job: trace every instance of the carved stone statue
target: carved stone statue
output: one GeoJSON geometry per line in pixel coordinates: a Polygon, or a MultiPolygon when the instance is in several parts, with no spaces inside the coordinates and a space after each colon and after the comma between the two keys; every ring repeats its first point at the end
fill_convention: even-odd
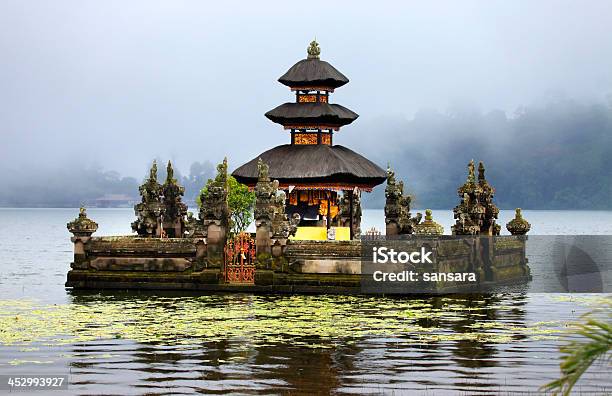
{"type": "Polygon", "coordinates": [[[525,235],[529,231],[531,227],[530,223],[525,220],[522,216],[521,209],[516,207],[515,213],[515,217],[509,222],[506,225],[507,230],[513,235],[525,235]]]}
{"type": "Polygon", "coordinates": [[[187,212],[187,218],[185,222],[185,230],[187,234],[187,237],[192,238],[202,238],[206,237],[206,231],[203,226],[200,220],[194,216],[193,212],[187,212]]]}
{"type": "Polygon", "coordinates": [[[85,207],[80,207],[78,217],[71,222],[67,223],[67,227],[69,231],[76,237],[90,237],[98,228],[98,224],[92,220],[87,217],[86,211],[85,207]]]}
{"type": "Polygon", "coordinates": [[[207,239],[207,262],[209,267],[220,267],[223,261],[223,251],[229,230],[229,219],[230,213],[228,203],[228,188],[227,165],[227,158],[224,158],[223,162],[217,166],[217,174],[214,180],[207,185],[206,192],[200,195],[201,206],[199,213],[199,226],[203,229],[202,234],[206,235],[207,239]]]}
{"type": "Polygon", "coordinates": [[[478,183],[483,192],[481,196],[481,203],[485,208],[485,214],[483,224],[481,228],[481,233],[488,235],[499,235],[501,227],[495,222],[499,214],[499,210],[493,202],[493,198],[496,190],[489,184],[485,177],[485,170],[483,162],[480,160],[478,170],[478,183]]]}
{"type": "Polygon", "coordinates": [[[353,205],[353,210],[351,215],[350,204],[350,198],[349,193],[345,191],[338,201],[339,211],[338,219],[339,219],[339,227],[350,227],[351,221],[351,216],[352,214],[353,236],[355,238],[360,238],[361,234],[361,227],[360,229],[362,213],[360,198],[360,193],[352,193],[353,205]]]}
{"type": "Polygon", "coordinates": [[[386,235],[412,234],[416,225],[420,223],[422,216],[419,212],[414,218],[410,212],[411,197],[408,195],[404,195],[404,186],[402,181],[397,182],[395,178],[395,174],[389,167],[387,170],[387,185],[385,191],[386,202],[385,211],[386,235]]]}
{"type": "Polygon", "coordinates": [[[478,180],[476,180],[474,162],[472,159],[468,165],[468,176],[466,181],[458,190],[458,195],[462,199],[459,205],[455,207],[453,211],[456,222],[452,227],[452,231],[454,235],[499,235],[500,231],[500,227],[496,222],[499,212],[499,210],[493,202],[495,190],[486,180],[484,164],[480,161],[478,169],[478,180]]]}
{"type": "Polygon", "coordinates": [[[146,237],[157,237],[161,236],[161,218],[164,209],[161,201],[162,191],[162,187],[157,180],[157,165],[155,160],[150,170],[149,178],[139,187],[139,192],[142,198],[141,202],[134,207],[137,218],[131,225],[133,231],[137,232],[139,236],[146,237]]]}
{"type": "Polygon", "coordinates": [[[227,159],[225,158],[223,162],[217,166],[217,174],[214,180],[208,186],[206,193],[202,193],[200,196],[201,203],[202,203],[199,214],[199,218],[203,221],[205,225],[212,223],[225,226],[229,226],[229,209],[227,199],[228,192],[227,181],[227,159]]]}
{"type": "Polygon", "coordinates": [[[444,231],[444,227],[433,220],[432,213],[431,209],[426,209],[425,214],[425,220],[422,222],[416,225],[414,231],[416,235],[432,235],[430,236],[438,235],[442,235],[444,231]]]}
{"type": "Polygon", "coordinates": [[[285,211],[286,203],[286,195],[284,191],[279,191],[279,184],[277,180],[271,181],[268,174],[269,167],[260,158],[258,161],[258,181],[255,187],[255,192],[256,200],[254,214],[256,230],[256,244],[257,254],[260,265],[267,265],[272,257],[280,257],[289,237],[295,235],[300,219],[299,214],[289,219],[285,211]]]}
{"type": "MultiPolygon", "coordinates": [[[[274,211],[272,222],[272,243],[279,241],[284,245],[289,236],[294,236],[297,230],[297,224],[299,224],[299,213],[297,217],[293,216],[290,220],[285,212],[286,204],[286,196],[285,192],[281,190],[276,191],[273,207],[274,211]]],[[[277,183],[275,183],[276,187],[277,183]]]]}
{"type": "Polygon", "coordinates": [[[271,181],[268,174],[270,168],[260,158],[257,163],[258,171],[258,181],[254,190],[256,198],[256,202],[254,210],[254,217],[256,228],[263,227],[267,227],[271,232],[271,227],[274,214],[274,202],[278,184],[274,185],[271,181]]]}
{"type": "Polygon", "coordinates": [[[163,196],[162,201],[163,208],[162,219],[162,223],[165,234],[169,237],[183,237],[185,232],[185,217],[187,213],[187,206],[181,201],[185,191],[184,187],[179,185],[176,179],[173,177],[174,173],[171,162],[168,160],[167,171],[167,177],[165,182],[162,186],[162,192],[163,196]]]}
{"type": "Polygon", "coordinates": [[[83,206],[79,210],[79,214],[77,218],[67,224],[67,229],[74,235],[70,238],[74,245],[74,258],[71,264],[71,269],[87,269],[85,246],[88,244],[91,239],[91,235],[98,229],[98,224],[87,217],[86,210],[83,206]]]}

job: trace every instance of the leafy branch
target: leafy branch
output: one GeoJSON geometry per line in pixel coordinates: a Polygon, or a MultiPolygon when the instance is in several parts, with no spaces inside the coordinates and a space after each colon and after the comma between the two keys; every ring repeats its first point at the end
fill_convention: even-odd
{"type": "MultiPolygon", "coordinates": [[[[586,322],[578,324],[576,334],[585,338],[587,340],[577,341],[570,341],[567,345],[560,347],[560,352],[563,354],[560,366],[562,377],[543,386],[540,390],[547,391],[551,391],[555,395],[562,394],[563,396],[570,395],[573,387],[581,377],[594,363],[599,361],[605,364],[610,364],[612,340],[612,323],[590,317],[594,312],[585,315],[586,322]]],[[[612,307],[612,303],[610,303],[608,309],[612,307]]]]}

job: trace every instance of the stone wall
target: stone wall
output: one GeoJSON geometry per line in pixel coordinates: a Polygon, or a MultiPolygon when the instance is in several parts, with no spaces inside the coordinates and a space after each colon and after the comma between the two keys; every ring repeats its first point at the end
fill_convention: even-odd
{"type": "Polygon", "coordinates": [[[202,241],[198,239],[186,238],[146,238],[126,236],[118,237],[91,237],[83,246],[83,253],[77,257],[71,265],[72,269],[87,270],[132,271],[146,271],[181,272],[189,270],[200,270],[206,267],[205,249],[201,248],[202,241]]]}
{"type": "MultiPolygon", "coordinates": [[[[74,257],[68,277],[67,286],[92,289],[113,288],[202,290],[331,293],[361,293],[362,249],[367,249],[367,243],[380,243],[380,241],[302,241],[286,240],[286,234],[281,235],[285,242],[277,257],[273,254],[272,266],[257,266],[254,285],[234,285],[223,283],[222,268],[217,265],[218,256],[212,264],[208,253],[210,246],[206,238],[200,237],[170,238],[159,238],[128,236],[106,237],[92,237],[98,225],[88,218],[83,208],[78,218],[68,224],[69,230],[73,233],[74,257]]],[[[400,242],[402,250],[410,249],[411,242],[417,250],[425,241],[434,253],[434,263],[416,268],[420,272],[476,272],[481,283],[494,284],[529,279],[530,275],[525,254],[525,236],[503,236],[499,237],[469,236],[459,238],[450,236],[432,236],[424,238],[412,235],[404,235],[395,240],[384,240],[385,246],[400,242]]],[[[433,284],[432,292],[449,291],[450,284],[433,284]]],[[[282,223],[287,225],[287,219],[283,216],[282,223]]]]}

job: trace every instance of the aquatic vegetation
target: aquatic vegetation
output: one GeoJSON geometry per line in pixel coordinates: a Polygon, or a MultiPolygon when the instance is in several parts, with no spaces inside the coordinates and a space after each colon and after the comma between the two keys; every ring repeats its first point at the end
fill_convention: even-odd
{"type": "Polygon", "coordinates": [[[106,298],[78,299],[70,304],[46,305],[36,301],[0,300],[0,345],[16,345],[24,347],[40,345],[53,346],[112,339],[124,339],[142,343],[161,343],[175,345],[189,345],[203,341],[242,340],[244,345],[286,343],[316,348],[329,348],[340,342],[351,342],[366,336],[375,336],[399,338],[413,343],[455,342],[463,340],[490,343],[506,343],[525,338],[556,337],[563,327],[562,323],[554,322],[522,323],[514,321],[503,321],[504,316],[512,316],[513,305],[501,305],[496,302],[450,298],[439,298],[435,304],[430,300],[348,296],[301,296],[271,297],[250,295],[214,295],[194,297],[106,298]],[[499,320],[488,319],[493,310],[499,320]]]}

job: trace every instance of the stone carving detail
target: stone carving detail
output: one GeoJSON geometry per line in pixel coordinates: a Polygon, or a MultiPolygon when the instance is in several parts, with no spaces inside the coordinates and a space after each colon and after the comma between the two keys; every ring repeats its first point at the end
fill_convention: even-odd
{"type": "Polygon", "coordinates": [[[189,220],[190,227],[193,229],[193,236],[197,237],[201,235],[206,237],[206,257],[207,267],[212,268],[220,268],[224,260],[224,249],[229,229],[229,219],[230,213],[228,203],[228,189],[227,158],[224,158],[223,162],[217,166],[217,174],[215,178],[207,184],[207,188],[205,192],[200,195],[201,206],[199,213],[199,220],[189,220]]]}
{"type": "Polygon", "coordinates": [[[411,197],[408,195],[404,195],[404,186],[402,181],[396,182],[394,171],[389,168],[387,170],[387,185],[385,191],[386,202],[385,211],[386,235],[412,234],[416,225],[420,223],[422,216],[419,212],[414,218],[410,212],[411,197]]]}
{"type": "Polygon", "coordinates": [[[185,217],[187,213],[187,206],[181,201],[185,191],[184,187],[180,186],[174,177],[174,173],[170,160],[167,166],[167,177],[165,182],[162,186],[157,180],[157,164],[154,160],[150,171],[148,179],[139,187],[139,191],[142,198],[141,202],[134,207],[137,218],[131,225],[134,232],[143,237],[183,237],[186,230],[185,223],[185,217]]]}
{"type": "Polygon", "coordinates": [[[515,217],[509,222],[506,225],[507,230],[513,235],[525,235],[529,231],[531,227],[530,223],[525,220],[522,216],[521,208],[515,208],[515,217]]]}
{"type": "Polygon", "coordinates": [[[481,227],[481,234],[492,235],[500,235],[501,226],[495,222],[499,214],[499,209],[493,202],[493,198],[496,190],[489,184],[485,177],[485,168],[483,162],[480,160],[478,168],[478,185],[482,188],[481,203],[485,209],[484,223],[481,227]]]}
{"type": "Polygon", "coordinates": [[[432,213],[431,209],[426,209],[425,214],[425,220],[422,222],[416,225],[414,230],[415,234],[420,235],[433,235],[431,236],[439,235],[443,235],[444,231],[443,226],[433,220],[432,213]]]}
{"type": "MultiPolygon", "coordinates": [[[[339,219],[339,227],[350,227],[350,200],[349,193],[345,191],[338,201],[339,211],[338,219],[339,219]]],[[[360,198],[360,193],[353,192],[353,210],[352,214],[353,218],[353,237],[356,239],[360,238],[361,234],[361,227],[360,229],[362,213],[360,198]]]]}
{"type": "Polygon", "coordinates": [[[87,269],[86,254],[85,247],[91,239],[91,235],[98,229],[98,224],[87,217],[86,210],[83,206],[79,210],[79,214],[77,218],[67,224],[68,229],[73,235],[70,240],[74,245],[74,258],[71,264],[71,269],[87,269]]]}
{"type": "Polygon", "coordinates": [[[270,168],[260,158],[258,161],[258,181],[255,187],[256,205],[255,203],[254,214],[255,224],[256,228],[267,227],[271,232],[272,228],[272,222],[274,218],[274,214],[276,205],[276,193],[278,189],[278,181],[271,182],[268,173],[270,168]]]}
{"type": "Polygon", "coordinates": [[[187,212],[187,218],[185,224],[185,228],[187,235],[187,237],[192,238],[205,238],[207,235],[206,230],[203,226],[202,221],[194,216],[193,212],[187,212]]]}
{"type": "Polygon", "coordinates": [[[279,184],[277,180],[271,181],[268,172],[269,167],[260,158],[258,161],[258,181],[255,187],[256,202],[255,207],[254,214],[256,229],[256,242],[258,261],[259,265],[266,265],[267,255],[270,255],[275,258],[280,257],[289,237],[295,235],[300,219],[299,215],[294,215],[290,220],[285,212],[286,202],[286,192],[278,190],[279,184]]]}
{"type": "Polygon", "coordinates": [[[161,201],[162,187],[157,180],[157,164],[154,160],[148,179],[139,187],[139,191],[142,198],[141,202],[134,207],[137,218],[131,225],[133,231],[137,232],[139,236],[148,237],[157,237],[161,236],[161,217],[163,210],[163,206],[161,201]]]}
{"type": "Polygon", "coordinates": [[[163,204],[162,221],[163,229],[167,236],[172,237],[183,237],[185,232],[185,217],[187,214],[187,206],[183,203],[181,198],[184,194],[185,188],[179,185],[175,178],[171,162],[168,160],[167,171],[167,177],[165,182],[162,187],[162,206],[163,204]]]}
{"type": "Polygon", "coordinates": [[[200,199],[202,204],[199,213],[200,222],[206,227],[211,224],[227,227],[229,223],[228,190],[227,173],[227,158],[224,158],[223,162],[217,166],[217,174],[214,180],[208,185],[207,192],[200,195],[200,199]]]}
{"type": "Polygon", "coordinates": [[[79,210],[79,214],[77,218],[67,224],[68,230],[76,237],[90,237],[98,228],[98,224],[92,220],[87,217],[86,210],[83,206],[79,210]]]}
{"type": "MultiPolygon", "coordinates": [[[[285,211],[286,199],[286,195],[284,191],[277,191],[273,203],[273,207],[274,213],[272,221],[272,242],[280,241],[288,239],[290,236],[294,236],[297,230],[297,225],[299,224],[300,218],[299,214],[294,214],[290,220],[285,211]]],[[[277,185],[278,181],[275,181],[275,185],[277,185]]]]}
{"type": "Polygon", "coordinates": [[[496,222],[499,212],[499,210],[493,202],[495,190],[487,181],[485,177],[485,169],[482,162],[479,163],[478,174],[478,180],[476,180],[474,161],[472,159],[468,165],[468,176],[466,181],[458,190],[458,195],[461,199],[460,204],[453,209],[456,222],[452,227],[453,235],[499,235],[500,231],[500,227],[496,222]]]}

